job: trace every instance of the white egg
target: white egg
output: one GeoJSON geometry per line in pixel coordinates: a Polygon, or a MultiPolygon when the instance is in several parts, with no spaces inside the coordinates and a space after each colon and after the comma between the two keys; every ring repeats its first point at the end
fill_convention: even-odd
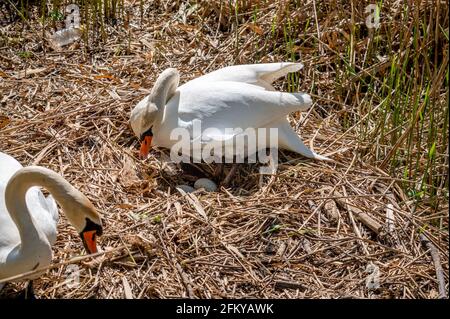
{"type": "Polygon", "coordinates": [[[194,184],[194,188],[197,189],[203,188],[207,191],[209,192],[213,192],[217,190],[217,186],[214,182],[209,179],[205,178],[199,178],[194,184]]]}
{"type": "Polygon", "coordinates": [[[179,189],[183,190],[186,193],[190,193],[195,191],[196,190],[192,187],[188,185],[177,185],[176,188],[179,189]]]}

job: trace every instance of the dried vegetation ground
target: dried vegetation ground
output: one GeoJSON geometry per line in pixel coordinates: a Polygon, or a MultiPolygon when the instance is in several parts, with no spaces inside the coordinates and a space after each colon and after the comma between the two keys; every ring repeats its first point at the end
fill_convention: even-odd
{"type": "MultiPolygon", "coordinates": [[[[57,171],[88,196],[104,216],[105,234],[100,240],[102,250],[113,250],[93,260],[89,258],[76,262],[80,272],[80,285],[73,287],[65,282],[73,269],[63,262],[83,253],[79,237],[63,216],[60,221],[58,240],[54,248],[54,266],[35,282],[35,293],[42,298],[249,298],[442,298],[448,288],[448,139],[439,132],[447,130],[448,116],[448,43],[440,36],[419,45],[440,50],[427,62],[404,59],[404,52],[412,42],[402,43],[401,27],[408,28],[414,38],[414,22],[401,22],[404,5],[410,6],[411,17],[437,17],[436,28],[424,32],[448,32],[448,4],[443,2],[388,1],[383,4],[381,30],[375,35],[364,27],[366,2],[332,1],[320,4],[314,1],[296,2],[241,1],[238,7],[219,1],[203,1],[191,6],[184,1],[125,1],[121,15],[85,32],[83,39],[56,52],[45,39],[41,21],[32,18],[3,24],[0,29],[0,150],[14,156],[25,165],[41,165],[57,171]],[[190,195],[182,195],[174,187],[179,184],[190,184],[201,175],[223,182],[232,166],[226,164],[222,175],[213,178],[216,166],[201,165],[182,167],[162,162],[162,151],[155,150],[147,161],[138,160],[138,144],[129,126],[128,117],[135,104],[146,95],[160,72],[169,66],[180,70],[183,82],[224,66],[245,63],[274,62],[299,59],[306,65],[302,71],[276,83],[280,89],[309,91],[316,101],[310,112],[290,115],[292,126],[321,154],[327,154],[336,161],[329,163],[308,160],[292,153],[280,151],[280,165],[276,176],[260,178],[257,165],[240,165],[234,178],[213,194],[200,190],[190,195]],[[437,134],[433,162],[429,161],[430,143],[407,138],[396,144],[408,129],[408,120],[393,129],[389,120],[380,126],[377,117],[394,114],[395,110],[377,113],[376,107],[395,95],[402,87],[394,87],[398,78],[406,83],[429,84],[429,91],[416,92],[417,98],[400,107],[416,110],[427,97],[436,105],[435,134],[429,123],[419,127],[412,119],[413,131],[424,135],[437,134]],[[411,66],[398,65],[403,72],[390,83],[395,61],[389,51],[399,52],[396,58],[411,66]],[[443,267],[443,286],[436,277],[436,265],[443,267]],[[420,183],[430,187],[420,195],[414,192],[420,183]],[[428,83],[423,81],[422,71],[433,74],[428,83]],[[379,288],[367,281],[379,277],[379,288]],[[421,71],[412,71],[417,62],[421,71]],[[379,132],[386,125],[388,132],[379,132]]],[[[7,297],[23,287],[22,283],[8,284],[2,296],[7,297]]],[[[413,85],[403,93],[419,89],[413,85]]],[[[52,32],[52,25],[48,23],[45,30],[52,32]]]]}

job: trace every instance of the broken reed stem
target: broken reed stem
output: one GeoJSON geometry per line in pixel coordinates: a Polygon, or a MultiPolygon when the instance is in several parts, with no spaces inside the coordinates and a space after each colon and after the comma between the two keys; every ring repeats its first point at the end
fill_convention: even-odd
{"type": "Polygon", "coordinates": [[[274,288],[280,290],[287,289],[291,289],[303,291],[305,290],[305,286],[300,283],[291,281],[283,280],[276,280],[274,286],[274,288]]]}
{"type": "Polygon", "coordinates": [[[170,252],[168,250],[164,240],[163,239],[160,233],[158,231],[158,236],[162,246],[164,252],[168,260],[172,263],[174,267],[177,271],[180,278],[187,292],[187,294],[190,299],[194,299],[195,295],[192,288],[191,282],[189,278],[185,272],[183,270],[181,266],[178,262],[175,257],[171,256],[170,252]]]}
{"type": "Polygon", "coordinates": [[[441,299],[445,299],[447,298],[447,294],[444,274],[439,255],[439,252],[432,242],[423,234],[420,234],[420,239],[423,245],[429,250],[434,264],[439,290],[439,298],[441,299]]]}
{"type": "Polygon", "coordinates": [[[375,220],[366,213],[365,213],[360,209],[357,207],[348,204],[347,199],[346,201],[347,196],[343,196],[337,191],[334,192],[339,196],[335,198],[337,202],[340,206],[353,212],[353,213],[357,220],[364,224],[366,226],[378,235],[379,235],[382,228],[382,225],[375,220]]]}

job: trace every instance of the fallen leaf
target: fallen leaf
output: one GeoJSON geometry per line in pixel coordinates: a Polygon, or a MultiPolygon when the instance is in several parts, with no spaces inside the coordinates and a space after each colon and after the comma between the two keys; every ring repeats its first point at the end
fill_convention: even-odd
{"type": "Polygon", "coordinates": [[[254,32],[260,35],[264,35],[262,34],[264,33],[262,28],[253,23],[249,24],[248,23],[248,27],[254,32]]]}
{"type": "Polygon", "coordinates": [[[1,129],[7,126],[11,121],[9,117],[2,115],[0,115],[0,129],[1,129]]]}
{"type": "Polygon", "coordinates": [[[123,203],[121,204],[119,204],[115,206],[116,208],[125,209],[133,209],[136,207],[134,206],[129,204],[123,203]]]}
{"type": "Polygon", "coordinates": [[[141,88],[140,84],[138,83],[133,82],[131,83],[130,84],[130,85],[133,89],[137,90],[141,88]]]}
{"type": "Polygon", "coordinates": [[[103,75],[98,75],[94,76],[94,79],[109,79],[113,80],[116,78],[112,75],[108,74],[101,74],[103,75]]]}

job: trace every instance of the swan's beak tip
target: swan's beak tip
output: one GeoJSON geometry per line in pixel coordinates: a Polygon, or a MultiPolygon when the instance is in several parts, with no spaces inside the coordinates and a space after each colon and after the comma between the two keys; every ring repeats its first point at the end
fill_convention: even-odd
{"type": "Polygon", "coordinates": [[[152,136],[145,136],[144,140],[141,142],[140,151],[140,158],[144,160],[145,159],[148,157],[150,150],[152,138],[152,136]]]}
{"type": "Polygon", "coordinates": [[[97,253],[96,236],[97,232],[96,230],[92,230],[90,231],[86,231],[81,234],[82,239],[84,246],[86,250],[89,254],[97,253]]]}

